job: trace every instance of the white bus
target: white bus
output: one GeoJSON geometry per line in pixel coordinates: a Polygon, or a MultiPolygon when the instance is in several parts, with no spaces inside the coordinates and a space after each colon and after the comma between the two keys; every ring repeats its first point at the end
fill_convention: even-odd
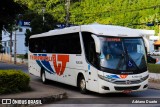
{"type": "Polygon", "coordinates": [[[142,91],[148,89],[148,78],[149,76],[147,68],[146,57],[146,47],[148,47],[146,40],[140,32],[134,29],[118,26],[108,25],[93,24],[89,25],[74,26],[62,29],[53,30],[48,32],[31,36],[29,40],[29,72],[34,75],[41,77],[43,84],[48,80],[58,81],[59,82],[74,86],[79,87],[81,93],[86,93],[87,90],[100,93],[128,92],[137,91],[142,91]]]}

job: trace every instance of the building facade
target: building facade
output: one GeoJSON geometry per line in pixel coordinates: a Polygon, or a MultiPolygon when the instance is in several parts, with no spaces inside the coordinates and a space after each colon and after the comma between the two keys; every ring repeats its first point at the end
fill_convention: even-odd
{"type": "Polygon", "coordinates": [[[149,48],[151,49],[149,49],[151,53],[152,52],[155,50],[156,50],[154,43],[158,40],[160,40],[160,36],[155,36],[155,30],[151,30],[137,29],[141,32],[143,32],[141,33],[145,35],[144,36],[148,39],[150,46],[149,48]]]}
{"type": "Polygon", "coordinates": [[[11,54],[10,53],[10,51],[12,49],[12,55],[14,55],[15,49],[14,50],[15,46],[15,35],[16,37],[16,54],[24,54],[28,53],[28,47],[25,46],[25,34],[27,29],[31,30],[31,28],[26,26],[21,26],[23,27],[20,27],[15,31],[12,32],[12,48],[10,49],[11,41],[10,33],[4,30],[2,32],[2,41],[3,53],[11,54]]]}

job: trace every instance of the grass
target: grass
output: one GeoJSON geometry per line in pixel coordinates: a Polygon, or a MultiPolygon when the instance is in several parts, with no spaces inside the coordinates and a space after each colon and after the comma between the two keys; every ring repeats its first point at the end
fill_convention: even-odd
{"type": "Polygon", "coordinates": [[[17,59],[18,58],[24,59],[24,55],[17,55],[17,59]]]}
{"type": "Polygon", "coordinates": [[[160,73],[160,64],[148,64],[148,66],[149,72],[154,73],[160,73]]]}
{"type": "Polygon", "coordinates": [[[23,54],[25,55],[17,55],[17,58],[26,59],[28,59],[28,54],[23,54]]]}

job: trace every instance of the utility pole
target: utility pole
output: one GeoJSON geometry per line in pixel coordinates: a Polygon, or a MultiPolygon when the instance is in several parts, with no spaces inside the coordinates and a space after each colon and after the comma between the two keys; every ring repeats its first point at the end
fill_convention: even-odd
{"type": "Polygon", "coordinates": [[[43,17],[43,26],[45,22],[44,12],[45,14],[45,7],[42,7],[42,11],[43,17]]]}
{"type": "Polygon", "coordinates": [[[70,0],[66,0],[66,5],[65,3],[66,9],[66,26],[68,26],[69,22],[69,16],[70,18],[69,12],[70,4],[70,0]]]}
{"type": "Polygon", "coordinates": [[[15,25],[15,36],[14,40],[15,38],[14,47],[14,63],[15,65],[17,61],[16,60],[16,50],[17,52],[16,48],[16,43],[17,45],[16,41],[17,43],[16,36],[16,30],[17,30],[15,25]]]}
{"type": "Polygon", "coordinates": [[[10,61],[12,64],[12,44],[13,46],[12,42],[12,38],[13,32],[12,33],[13,29],[13,27],[12,25],[11,31],[9,37],[10,35],[10,61]]]}
{"type": "Polygon", "coordinates": [[[15,24],[14,28],[15,32],[14,39],[14,64],[18,63],[17,62],[17,58],[16,60],[17,54],[17,45],[16,47],[17,43],[17,39],[16,38],[17,34],[16,34],[18,29],[17,22],[15,19],[15,24]]]}

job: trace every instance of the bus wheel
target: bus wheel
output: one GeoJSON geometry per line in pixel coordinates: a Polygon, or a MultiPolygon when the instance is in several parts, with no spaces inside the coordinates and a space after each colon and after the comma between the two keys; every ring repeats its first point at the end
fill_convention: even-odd
{"type": "Polygon", "coordinates": [[[46,75],[45,76],[45,71],[42,71],[41,75],[41,79],[44,84],[48,83],[47,82],[46,75]]]}
{"type": "Polygon", "coordinates": [[[80,91],[82,94],[86,94],[87,90],[86,88],[86,84],[85,80],[83,76],[80,76],[78,84],[80,91]]]}

